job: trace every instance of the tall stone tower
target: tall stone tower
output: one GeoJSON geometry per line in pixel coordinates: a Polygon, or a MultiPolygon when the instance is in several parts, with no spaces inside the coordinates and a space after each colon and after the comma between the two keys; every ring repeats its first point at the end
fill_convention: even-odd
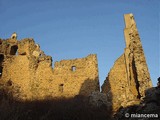
{"type": "Polygon", "coordinates": [[[147,88],[152,86],[152,85],[148,69],[144,53],[140,39],[136,25],[135,21],[134,20],[133,14],[128,14],[124,15],[124,16],[126,28],[124,30],[124,34],[126,43],[125,54],[126,67],[127,71],[128,84],[130,85],[131,84],[130,81],[134,78],[135,81],[137,81],[137,90],[139,90],[139,97],[144,97],[144,90],[148,89],[147,88]],[[138,76],[133,76],[134,74],[134,73],[138,76]],[[135,70],[134,67],[131,66],[135,66],[135,70]]]}
{"type": "Polygon", "coordinates": [[[124,15],[125,25],[124,34],[126,45],[126,47],[123,54],[118,58],[114,64],[113,68],[110,71],[102,87],[102,92],[107,94],[109,97],[109,101],[112,102],[112,107],[113,111],[114,111],[118,110],[121,106],[125,107],[130,105],[137,104],[139,103],[141,99],[145,96],[145,90],[151,87],[152,87],[152,85],[147,65],[144,53],[140,39],[136,25],[135,21],[134,20],[133,14],[126,14],[124,15]]]}

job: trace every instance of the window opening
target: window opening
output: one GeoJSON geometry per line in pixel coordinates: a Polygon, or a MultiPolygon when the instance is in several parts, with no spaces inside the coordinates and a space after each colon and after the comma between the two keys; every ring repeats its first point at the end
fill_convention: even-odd
{"type": "Polygon", "coordinates": [[[3,69],[4,68],[0,66],[0,78],[2,75],[3,69]]]}
{"type": "Polygon", "coordinates": [[[4,59],[4,55],[2,54],[0,54],[0,78],[2,75],[3,69],[2,64],[4,59]]]}
{"type": "Polygon", "coordinates": [[[59,87],[59,92],[63,93],[63,90],[64,84],[60,84],[59,87]]]}
{"type": "Polygon", "coordinates": [[[17,55],[17,52],[18,46],[14,45],[15,46],[11,46],[10,55],[17,55]]]}
{"type": "Polygon", "coordinates": [[[76,66],[72,66],[72,70],[73,72],[76,71],[76,66]]]}
{"type": "Polygon", "coordinates": [[[8,81],[7,82],[7,86],[12,86],[12,81],[10,80],[8,81]]]}

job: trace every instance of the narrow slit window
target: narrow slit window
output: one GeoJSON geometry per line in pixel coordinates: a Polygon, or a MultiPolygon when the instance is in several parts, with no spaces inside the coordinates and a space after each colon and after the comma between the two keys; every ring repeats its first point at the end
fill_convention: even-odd
{"type": "Polygon", "coordinates": [[[73,72],[76,71],[76,66],[72,66],[72,70],[73,72]]]}
{"type": "Polygon", "coordinates": [[[59,92],[63,93],[64,87],[63,89],[64,85],[65,84],[60,84],[59,87],[59,92]]]}

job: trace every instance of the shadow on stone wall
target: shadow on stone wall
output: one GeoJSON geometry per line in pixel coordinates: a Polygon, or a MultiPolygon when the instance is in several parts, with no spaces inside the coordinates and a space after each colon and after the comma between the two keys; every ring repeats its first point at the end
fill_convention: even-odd
{"type": "Polygon", "coordinates": [[[79,93],[79,95],[87,96],[88,101],[90,105],[96,107],[100,108],[108,113],[105,113],[111,115],[112,113],[112,102],[106,94],[100,92],[99,82],[98,81],[98,76],[97,79],[94,80],[90,80],[90,79],[85,80],[85,82],[83,83],[79,93]],[[97,80],[97,83],[96,81],[97,80]]]}
{"type": "Polygon", "coordinates": [[[98,82],[98,77],[94,80],[86,79],[82,85],[80,91],[79,90],[79,95],[84,95],[85,96],[91,94],[91,92],[96,91],[100,92],[99,81],[98,82]]]}
{"type": "MultiPolygon", "coordinates": [[[[101,92],[105,94],[106,94],[107,98],[107,100],[109,103],[111,107],[110,106],[110,110],[114,115],[113,107],[113,103],[112,99],[113,95],[112,94],[110,82],[109,81],[107,76],[106,79],[103,84],[101,88],[102,88],[102,91],[101,92]]],[[[115,86],[116,88],[116,85],[115,86]]]]}
{"type": "MultiPolygon", "coordinates": [[[[107,111],[107,109],[103,109],[99,107],[95,107],[90,105],[87,96],[78,95],[72,98],[56,98],[58,99],[45,98],[44,100],[24,101],[19,100],[15,98],[13,98],[12,92],[8,90],[8,89],[1,85],[0,88],[0,119],[3,120],[111,120],[110,115],[110,111],[107,111]]],[[[90,81],[86,81],[84,85],[82,87],[82,91],[81,91],[83,94],[83,90],[89,85],[86,84],[94,84],[90,81]]]]}
{"type": "Polygon", "coordinates": [[[160,88],[156,87],[154,87],[147,89],[145,92],[145,97],[142,102],[138,105],[134,105],[123,108],[120,108],[117,112],[115,116],[115,119],[122,120],[135,120],[139,119],[148,120],[159,120],[160,118],[160,88]],[[150,114],[150,117],[146,117],[146,116],[143,117],[143,115],[147,115],[148,114],[150,114]]]}

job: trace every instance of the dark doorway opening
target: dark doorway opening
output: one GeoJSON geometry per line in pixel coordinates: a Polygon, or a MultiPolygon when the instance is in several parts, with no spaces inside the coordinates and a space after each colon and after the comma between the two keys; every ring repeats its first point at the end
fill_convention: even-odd
{"type": "Polygon", "coordinates": [[[4,59],[4,55],[2,54],[0,54],[0,63],[2,63],[4,59]]]}

